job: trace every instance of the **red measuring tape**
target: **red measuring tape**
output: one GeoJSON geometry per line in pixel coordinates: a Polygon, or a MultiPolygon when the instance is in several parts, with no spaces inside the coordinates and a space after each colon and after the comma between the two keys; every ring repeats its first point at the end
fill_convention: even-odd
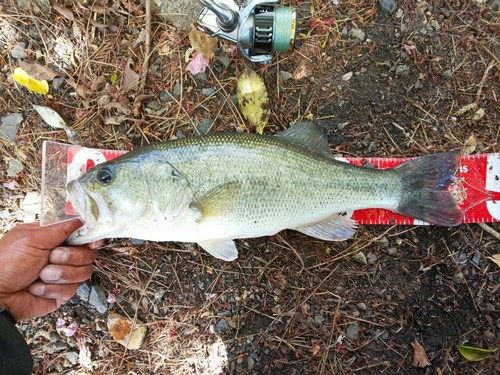
{"type": "MultiPolygon", "coordinates": [[[[466,155],[461,157],[460,166],[450,189],[459,205],[465,213],[463,223],[500,222],[500,153],[466,155]]],[[[95,165],[115,158],[127,152],[124,151],[92,149],[75,146],[68,149],[68,165],[67,182],[74,179],[95,165]]],[[[365,209],[352,212],[352,216],[359,224],[372,225],[423,225],[428,223],[383,209],[365,209]]],[[[401,158],[340,158],[339,160],[348,162],[354,165],[363,166],[371,166],[381,169],[392,168],[408,160],[401,158]]],[[[66,206],[66,213],[70,215],[77,214],[67,201],[66,206]]]]}

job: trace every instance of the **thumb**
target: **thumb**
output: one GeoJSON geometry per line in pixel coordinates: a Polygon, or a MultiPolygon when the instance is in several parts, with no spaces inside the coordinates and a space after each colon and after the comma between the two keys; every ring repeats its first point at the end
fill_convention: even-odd
{"type": "Polygon", "coordinates": [[[43,227],[39,227],[35,229],[32,234],[32,241],[39,246],[47,249],[51,249],[63,243],[69,235],[75,231],[83,226],[83,222],[79,219],[74,219],[62,222],[43,227]]]}

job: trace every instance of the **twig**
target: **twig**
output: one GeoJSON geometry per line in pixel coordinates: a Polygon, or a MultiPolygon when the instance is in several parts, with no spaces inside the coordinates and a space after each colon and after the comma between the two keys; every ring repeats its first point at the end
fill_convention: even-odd
{"type": "Polygon", "coordinates": [[[500,241],[500,233],[495,230],[486,224],[484,223],[478,223],[479,226],[485,231],[489,234],[496,238],[496,239],[500,241]]]}
{"type": "Polygon", "coordinates": [[[144,95],[144,91],[146,83],[147,75],[149,68],[149,63],[151,51],[151,22],[152,24],[151,15],[151,0],[146,0],[145,3],[146,13],[145,17],[146,29],[146,37],[145,42],[144,61],[142,67],[142,74],[133,106],[133,113],[135,117],[140,117],[140,108],[142,101],[149,97],[144,95]]]}
{"type": "Polygon", "coordinates": [[[480,98],[483,88],[484,84],[488,76],[489,72],[496,64],[492,61],[491,61],[488,65],[484,72],[481,80],[479,86],[476,96],[476,102],[477,104],[480,100],[480,98]]]}

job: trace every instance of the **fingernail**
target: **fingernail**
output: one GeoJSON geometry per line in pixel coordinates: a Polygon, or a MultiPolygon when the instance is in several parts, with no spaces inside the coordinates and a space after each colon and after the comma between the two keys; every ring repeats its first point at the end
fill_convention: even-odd
{"type": "Polygon", "coordinates": [[[45,291],[45,284],[35,284],[31,286],[30,285],[29,291],[34,295],[43,295],[45,291]]]}
{"type": "Polygon", "coordinates": [[[41,270],[40,274],[40,278],[45,281],[56,281],[60,279],[61,273],[61,269],[60,267],[48,265],[43,269],[41,270]]]}
{"type": "Polygon", "coordinates": [[[59,264],[66,263],[68,259],[69,256],[68,251],[66,248],[56,248],[51,251],[50,258],[50,262],[59,264]]]}
{"type": "Polygon", "coordinates": [[[87,244],[87,247],[94,250],[98,249],[103,246],[104,241],[100,240],[98,241],[92,242],[87,244]]]}

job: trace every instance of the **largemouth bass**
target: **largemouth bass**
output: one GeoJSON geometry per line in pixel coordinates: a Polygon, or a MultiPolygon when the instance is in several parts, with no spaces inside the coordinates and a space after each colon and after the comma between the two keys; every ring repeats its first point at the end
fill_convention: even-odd
{"type": "Polygon", "coordinates": [[[327,139],[320,127],[309,123],[302,123],[274,136],[239,133],[218,133],[169,141],[139,148],[113,160],[96,166],[67,186],[69,199],[85,222],[85,226],[71,235],[68,242],[74,245],[105,238],[132,238],[157,241],[196,242],[211,255],[227,261],[234,260],[239,255],[233,239],[272,235],[284,229],[292,229],[322,240],[339,241],[347,239],[355,233],[357,223],[341,213],[368,208],[383,208],[439,225],[455,225],[460,223],[463,215],[448,189],[451,179],[456,171],[460,153],[456,151],[417,158],[392,169],[382,170],[354,166],[334,159],[330,154],[327,139]]]}

